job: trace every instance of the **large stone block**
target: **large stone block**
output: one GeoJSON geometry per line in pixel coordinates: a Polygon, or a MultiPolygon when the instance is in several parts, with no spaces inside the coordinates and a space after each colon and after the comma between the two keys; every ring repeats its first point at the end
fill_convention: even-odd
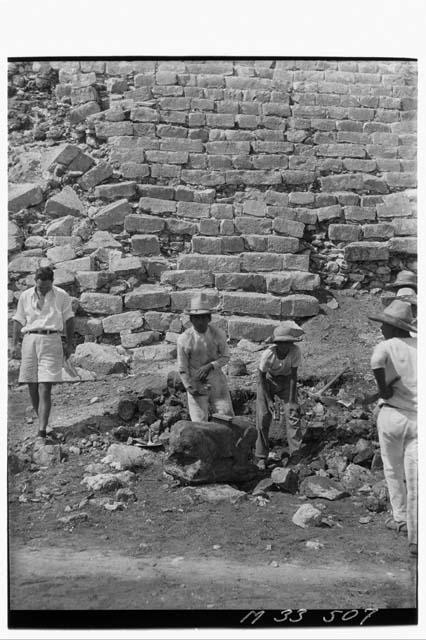
{"type": "Polygon", "coordinates": [[[72,260],[67,260],[56,264],[56,267],[70,271],[76,273],[79,271],[92,271],[94,268],[94,258],[90,255],[86,256],[72,260]]]}
{"type": "Polygon", "coordinates": [[[99,231],[101,230],[95,232],[87,244],[84,245],[84,251],[92,251],[98,249],[104,249],[108,248],[115,249],[122,249],[120,241],[115,240],[111,233],[107,231],[99,231]]]}
{"type": "MultiPolygon", "coordinates": [[[[31,273],[35,272],[37,268],[41,265],[42,258],[35,256],[17,256],[9,263],[8,268],[8,273],[31,273]]],[[[45,259],[46,265],[50,262],[45,259]]]]}
{"type": "Polygon", "coordinates": [[[119,333],[123,331],[131,331],[142,328],[144,324],[144,319],[141,312],[136,310],[137,311],[130,311],[109,316],[102,319],[103,331],[106,333],[119,333]]]}
{"type": "Polygon", "coordinates": [[[81,151],[70,163],[67,168],[68,171],[74,171],[85,172],[89,170],[95,163],[94,159],[91,156],[81,151]]]}
{"type": "Polygon", "coordinates": [[[278,294],[278,295],[290,292],[292,283],[292,274],[296,273],[298,272],[285,272],[271,273],[265,274],[265,278],[267,287],[267,291],[273,294],[278,294]]]}
{"type": "Polygon", "coordinates": [[[134,364],[149,361],[154,361],[175,360],[177,355],[177,349],[175,344],[158,344],[157,345],[153,345],[136,348],[133,353],[134,364]]]}
{"type": "Polygon", "coordinates": [[[110,315],[122,312],[123,305],[121,297],[109,294],[99,293],[94,293],[84,292],[80,299],[80,307],[87,313],[110,315]]]}
{"type": "Polygon", "coordinates": [[[246,292],[242,293],[226,292],[223,295],[223,304],[222,302],[223,311],[227,313],[248,315],[255,316],[272,316],[279,317],[281,313],[281,300],[279,298],[265,294],[246,292]]]}
{"type": "Polygon", "coordinates": [[[95,101],[91,101],[73,108],[69,112],[69,119],[71,124],[77,124],[85,121],[89,116],[101,111],[99,104],[95,101]]]}
{"type": "Polygon", "coordinates": [[[246,216],[253,216],[263,218],[267,216],[267,206],[265,200],[248,200],[243,203],[243,211],[246,216]]]}
{"type": "Polygon", "coordinates": [[[127,367],[122,357],[118,353],[115,347],[111,345],[99,344],[92,342],[86,342],[78,345],[73,356],[73,363],[85,369],[102,375],[125,372],[127,367]]]}
{"type": "Polygon", "coordinates": [[[233,253],[240,253],[244,251],[245,247],[243,238],[238,236],[230,236],[228,237],[222,237],[221,243],[222,253],[226,254],[233,253]]]}
{"type": "Polygon", "coordinates": [[[402,254],[417,255],[417,239],[413,237],[394,237],[389,240],[389,249],[390,253],[402,254]]]}
{"type": "Polygon", "coordinates": [[[105,122],[100,122],[95,125],[95,130],[97,138],[105,139],[110,137],[121,136],[129,136],[133,135],[133,124],[128,121],[123,121],[113,122],[103,121],[105,122]]]}
{"type": "Polygon", "coordinates": [[[237,217],[234,222],[236,230],[240,233],[245,234],[269,234],[271,231],[272,221],[268,219],[260,219],[249,217],[237,217]]]}
{"type": "MultiPolygon", "coordinates": [[[[162,185],[140,184],[138,186],[138,192],[141,197],[164,200],[165,201],[173,201],[175,197],[175,190],[173,187],[162,185]]],[[[154,206],[150,201],[144,202],[145,207],[141,207],[155,214],[156,211],[150,209],[151,205],[154,206]]],[[[167,202],[163,203],[167,206],[167,202]]]]}
{"type": "Polygon", "coordinates": [[[219,235],[219,222],[218,220],[207,218],[209,219],[201,219],[199,229],[201,235],[211,236],[215,236],[219,235]]]}
{"type": "Polygon", "coordinates": [[[341,207],[338,205],[329,206],[323,207],[316,209],[317,218],[320,223],[326,221],[337,218],[339,218],[342,211],[341,207]]]}
{"type": "Polygon", "coordinates": [[[259,274],[247,273],[220,273],[215,275],[215,287],[219,290],[240,290],[264,293],[266,290],[266,285],[264,276],[259,274]]]}
{"type": "Polygon", "coordinates": [[[134,256],[128,256],[122,257],[113,255],[109,261],[109,271],[117,277],[126,277],[131,275],[141,278],[145,273],[145,268],[141,258],[134,256]]]}
{"type": "Polygon", "coordinates": [[[150,173],[149,165],[136,162],[125,162],[120,165],[120,172],[123,178],[139,180],[143,178],[148,177],[150,173]]]}
{"type": "Polygon", "coordinates": [[[351,222],[375,221],[376,217],[375,209],[376,208],[372,207],[348,206],[344,207],[345,220],[351,222]]]}
{"type": "Polygon", "coordinates": [[[367,240],[372,239],[387,240],[395,235],[395,230],[393,225],[389,223],[381,223],[377,224],[365,225],[362,228],[363,235],[363,239],[367,240]]]}
{"type": "Polygon", "coordinates": [[[170,213],[174,213],[176,210],[176,202],[172,200],[167,200],[156,197],[141,197],[139,201],[139,210],[145,212],[153,214],[170,213]]]}
{"type": "Polygon", "coordinates": [[[162,332],[167,332],[170,328],[173,321],[179,318],[178,314],[162,312],[154,311],[149,311],[144,314],[145,328],[153,331],[162,332]]]}
{"type": "Polygon", "coordinates": [[[304,233],[305,225],[301,222],[284,218],[276,217],[273,222],[273,227],[276,232],[287,236],[291,236],[295,238],[302,238],[304,233]]]}
{"type": "Polygon", "coordinates": [[[412,219],[396,218],[392,220],[392,225],[394,229],[394,236],[413,236],[417,234],[417,219],[412,219]]]}
{"type": "Polygon", "coordinates": [[[46,230],[46,236],[71,236],[72,230],[75,220],[74,216],[69,216],[69,215],[58,219],[49,224],[46,230]]]}
{"type": "Polygon", "coordinates": [[[344,252],[345,260],[349,262],[370,261],[387,261],[389,258],[389,250],[387,244],[376,242],[355,242],[346,246],[344,252]]]}
{"type": "Polygon", "coordinates": [[[170,295],[171,299],[171,310],[175,312],[178,311],[184,311],[189,308],[191,299],[202,292],[211,307],[216,307],[219,303],[219,295],[216,290],[204,289],[191,289],[193,290],[176,291],[172,291],[170,295]]]}
{"type": "Polygon", "coordinates": [[[82,291],[88,290],[95,291],[101,288],[107,284],[109,280],[109,276],[108,272],[102,271],[81,271],[76,273],[77,281],[82,291]]]}
{"type": "MultiPolygon", "coordinates": [[[[185,484],[201,484],[223,482],[233,482],[255,478],[258,472],[252,461],[252,452],[256,436],[256,430],[246,419],[235,417],[231,424],[217,422],[201,423],[196,423],[188,421],[179,421],[172,426],[169,444],[169,452],[165,465],[166,472],[185,484]]],[[[211,487],[208,493],[210,501],[214,501],[232,498],[237,499],[245,494],[238,492],[235,498],[235,491],[226,485],[217,484],[211,487]]]]}
{"type": "Polygon", "coordinates": [[[47,250],[46,255],[50,262],[54,264],[65,261],[72,260],[76,257],[75,251],[72,246],[68,245],[63,246],[56,246],[51,248],[47,250]]]}
{"type": "Polygon", "coordinates": [[[188,254],[184,255],[180,255],[177,261],[177,269],[197,269],[209,271],[216,273],[237,272],[241,271],[241,260],[239,256],[227,256],[219,255],[215,256],[211,255],[188,254]]]}
{"type": "Polygon", "coordinates": [[[267,251],[268,241],[268,235],[262,235],[250,234],[248,235],[244,235],[243,237],[246,247],[249,251],[258,252],[263,252],[267,251]]]}
{"type": "Polygon", "coordinates": [[[271,338],[275,328],[280,322],[267,319],[257,318],[243,318],[236,316],[231,316],[228,320],[228,334],[230,339],[235,339],[239,340],[243,338],[255,342],[263,342],[269,338],[271,338]]]}
{"type": "Polygon", "coordinates": [[[46,202],[45,211],[46,214],[51,217],[62,217],[67,215],[78,216],[83,215],[84,211],[84,206],[73,189],[69,186],[65,186],[60,193],[57,194],[52,197],[46,202]]]}
{"type": "Polygon", "coordinates": [[[128,199],[123,198],[100,209],[92,218],[98,228],[102,230],[107,230],[118,226],[122,226],[126,217],[130,214],[132,210],[130,205],[127,200],[128,199]]]}
{"type": "Polygon", "coordinates": [[[151,234],[160,233],[165,228],[165,220],[154,216],[135,214],[130,214],[125,217],[124,224],[125,230],[129,232],[135,232],[151,234]]]}
{"type": "Polygon", "coordinates": [[[125,198],[132,197],[136,192],[136,183],[133,181],[126,181],[128,182],[114,183],[102,185],[95,187],[95,196],[102,199],[107,200],[114,200],[118,198],[125,198]]]}
{"type": "Polygon", "coordinates": [[[55,164],[59,164],[67,166],[79,155],[81,151],[79,147],[76,145],[65,143],[55,147],[50,151],[49,151],[42,161],[42,166],[48,170],[52,169],[55,164]]]}
{"type": "Polygon", "coordinates": [[[338,224],[330,224],[328,228],[328,234],[331,241],[336,243],[343,242],[355,242],[359,240],[360,236],[360,228],[358,225],[338,224]]]}
{"type": "Polygon", "coordinates": [[[376,204],[378,218],[386,218],[407,217],[412,214],[410,202],[407,194],[403,192],[399,192],[383,196],[383,204],[376,204]]]}
{"type": "Polygon", "coordinates": [[[98,337],[103,334],[103,327],[101,318],[94,318],[77,316],[74,320],[74,332],[84,336],[88,335],[98,337]]]}
{"type": "Polygon", "coordinates": [[[150,256],[155,255],[159,255],[160,251],[160,246],[158,238],[156,235],[141,234],[137,234],[132,236],[131,241],[132,251],[135,255],[150,256]]]}
{"type": "Polygon", "coordinates": [[[148,162],[152,163],[169,164],[175,164],[180,165],[188,163],[188,152],[184,151],[174,152],[169,151],[151,150],[147,150],[145,153],[148,162]]]}
{"type": "Polygon", "coordinates": [[[88,190],[98,185],[106,180],[112,176],[113,172],[113,168],[109,163],[105,162],[100,162],[99,164],[86,172],[82,177],[79,182],[81,186],[84,190],[88,190]]]}
{"type": "Polygon", "coordinates": [[[218,254],[222,253],[222,238],[209,237],[203,236],[194,236],[192,239],[192,250],[194,253],[209,254],[218,254]]]}
{"type": "Polygon", "coordinates": [[[128,293],[125,297],[125,307],[128,309],[138,309],[147,310],[167,307],[170,303],[170,292],[167,290],[157,285],[151,285],[145,284],[138,287],[131,292],[128,293]]]}
{"type": "Polygon", "coordinates": [[[279,254],[273,253],[258,253],[252,252],[242,254],[242,270],[248,272],[256,272],[281,270],[282,266],[282,258],[279,254]]]}
{"type": "Polygon", "coordinates": [[[214,278],[212,273],[208,271],[198,270],[175,270],[171,271],[166,271],[161,274],[161,283],[167,285],[171,285],[179,289],[203,287],[210,287],[214,285],[214,278]]]}
{"type": "Polygon", "coordinates": [[[318,156],[340,157],[357,158],[364,158],[366,154],[365,149],[361,145],[349,144],[319,144],[315,149],[318,156]]]}
{"type": "Polygon", "coordinates": [[[292,277],[291,287],[293,291],[312,291],[320,287],[321,282],[320,275],[307,272],[299,271],[291,271],[292,277]]]}
{"type": "Polygon", "coordinates": [[[232,210],[234,209],[232,204],[222,204],[216,203],[211,205],[211,217],[222,220],[223,219],[227,219],[232,220],[234,215],[232,210]]]}
{"type": "Polygon", "coordinates": [[[318,300],[312,296],[301,294],[294,294],[281,299],[282,300],[281,311],[282,318],[303,317],[314,316],[318,314],[320,309],[318,300]]]}
{"type": "Polygon", "coordinates": [[[98,94],[95,88],[91,86],[87,86],[89,87],[72,88],[71,95],[71,101],[72,105],[76,105],[89,102],[96,101],[98,100],[98,94]]]}
{"type": "Polygon", "coordinates": [[[267,248],[269,252],[278,253],[282,254],[285,253],[294,253],[298,251],[299,247],[299,242],[298,238],[290,237],[276,236],[270,235],[267,239],[267,248]]]}
{"type": "Polygon", "coordinates": [[[137,106],[131,111],[130,118],[132,121],[139,122],[159,122],[160,116],[156,109],[154,109],[147,107],[137,106]]]}
{"type": "Polygon", "coordinates": [[[198,224],[185,220],[171,218],[165,220],[168,232],[173,235],[185,235],[192,236],[198,232],[198,224]]]}
{"type": "Polygon", "coordinates": [[[210,204],[203,204],[196,202],[188,202],[180,201],[177,205],[177,215],[182,217],[195,218],[193,219],[208,218],[210,215],[210,204]]]}

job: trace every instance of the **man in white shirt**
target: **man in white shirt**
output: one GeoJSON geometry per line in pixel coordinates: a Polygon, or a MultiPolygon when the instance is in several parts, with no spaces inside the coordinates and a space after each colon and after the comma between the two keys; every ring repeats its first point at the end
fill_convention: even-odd
{"type": "Polygon", "coordinates": [[[74,316],[72,309],[70,296],[60,288],[53,286],[54,271],[49,267],[38,268],[35,274],[35,286],[21,293],[13,320],[13,357],[19,357],[19,337],[23,334],[19,382],[28,384],[32,405],[39,419],[39,438],[45,438],[51,407],[51,385],[62,380],[63,357],[69,358],[73,350],[74,316]],[[61,334],[65,330],[66,336],[66,347],[62,349],[61,334]]]}
{"type": "Polygon", "coordinates": [[[211,307],[202,293],[192,299],[188,312],[192,326],[179,336],[177,343],[178,370],[187,393],[188,405],[191,420],[195,422],[207,421],[209,405],[213,407],[213,412],[233,416],[232,403],[225,375],[221,368],[229,362],[230,356],[225,333],[210,323],[211,319],[211,307]]]}
{"type": "Polygon", "coordinates": [[[383,312],[369,317],[373,320],[382,323],[381,328],[384,340],[375,347],[371,360],[371,364],[380,396],[383,400],[377,420],[379,439],[385,477],[388,488],[393,517],[387,520],[386,526],[399,532],[408,532],[409,551],[413,555],[417,555],[417,371],[417,340],[409,335],[417,330],[413,324],[413,318],[410,304],[396,298],[383,312]]]}
{"type": "Polygon", "coordinates": [[[300,413],[297,401],[297,370],[301,362],[301,352],[299,347],[294,343],[300,341],[304,332],[295,322],[289,320],[281,323],[274,331],[273,337],[274,345],[270,346],[262,353],[258,369],[257,395],[256,402],[256,423],[258,435],[256,443],[255,455],[258,460],[257,465],[260,470],[265,470],[269,451],[269,430],[274,410],[275,396],[283,400],[285,405],[285,414],[279,417],[282,427],[285,424],[290,456],[300,448],[302,443],[302,436],[300,428],[300,413]]]}

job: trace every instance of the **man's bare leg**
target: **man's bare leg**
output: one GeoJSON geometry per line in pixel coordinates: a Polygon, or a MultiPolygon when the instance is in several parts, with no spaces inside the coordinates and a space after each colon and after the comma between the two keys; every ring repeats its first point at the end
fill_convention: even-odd
{"type": "Polygon", "coordinates": [[[51,393],[52,383],[48,382],[40,382],[39,385],[39,394],[40,398],[39,405],[39,433],[44,433],[45,434],[49,419],[51,408],[51,393]]]}
{"type": "Polygon", "coordinates": [[[32,404],[34,410],[38,417],[39,409],[39,403],[40,401],[38,383],[28,383],[29,392],[32,404]]]}

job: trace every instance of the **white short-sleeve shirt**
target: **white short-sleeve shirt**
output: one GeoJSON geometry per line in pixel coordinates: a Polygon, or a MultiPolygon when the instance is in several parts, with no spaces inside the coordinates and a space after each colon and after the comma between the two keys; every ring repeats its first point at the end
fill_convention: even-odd
{"type": "Polygon", "coordinates": [[[375,347],[371,359],[371,365],[372,369],[378,369],[382,368],[385,370],[386,384],[392,382],[397,376],[401,379],[392,384],[393,393],[392,397],[386,400],[386,404],[399,408],[415,411],[417,410],[417,338],[392,338],[381,342],[375,347]]]}
{"type": "Polygon", "coordinates": [[[22,292],[19,298],[16,314],[12,318],[23,325],[22,333],[26,333],[32,330],[44,329],[45,330],[55,330],[61,332],[64,330],[66,321],[74,316],[71,303],[71,298],[65,291],[60,288],[53,286],[51,290],[46,294],[41,310],[37,304],[39,300],[35,286],[22,292]]]}
{"type": "Polygon", "coordinates": [[[297,368],[301,362],[301,352],[299,347],[295,344],[291,344],[288,354],[282,360],[277,356],[276,349],[276,344],[269,347],[262,353],[259,364],[259,370],[272,376],[281,376],[290,375],[292,368],[297,368]]]}

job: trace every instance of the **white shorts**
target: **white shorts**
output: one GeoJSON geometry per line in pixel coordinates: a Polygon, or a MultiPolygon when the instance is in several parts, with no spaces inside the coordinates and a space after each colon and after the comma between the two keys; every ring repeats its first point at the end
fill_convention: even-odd
{"type": "Polygon", "coordinates": [[[22,352],[19,379],[19,383],[58,382],[62,381],[63,352],[60,334],[51,334],[47,335],[26,333],[24,336],[22,344],[22,352]]]}

